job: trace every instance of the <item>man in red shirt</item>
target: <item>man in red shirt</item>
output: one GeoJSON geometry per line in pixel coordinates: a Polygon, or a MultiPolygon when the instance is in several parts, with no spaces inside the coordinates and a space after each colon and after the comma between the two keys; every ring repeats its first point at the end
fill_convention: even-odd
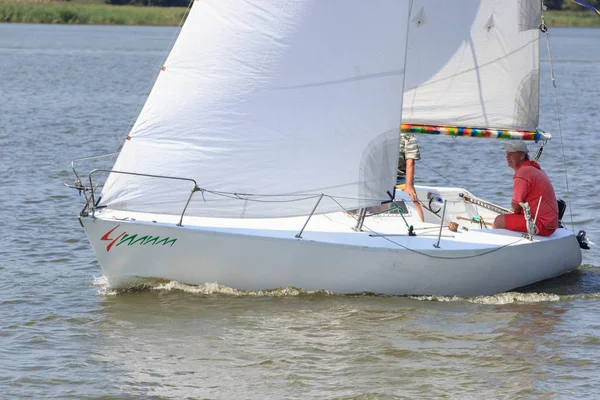
{"type": "Polygon", "coordinates": [[[513,178],[513,196],[511,204],[512,214],[506,214],[497,216],[494,221],[493,228],[503,228],[527,233],[527,226],[520,203],[528,202],[531,212],[531,218],[537,218],[535,224],[538,230],[537,234],[544,236],[550,236],[559,226],[557,202],[552,184],[547,176],[536,161],[530,161],[527,146],[523,141],[513,141],[506,147],[506,159],[509,167],[515,171],[513,178]]]}

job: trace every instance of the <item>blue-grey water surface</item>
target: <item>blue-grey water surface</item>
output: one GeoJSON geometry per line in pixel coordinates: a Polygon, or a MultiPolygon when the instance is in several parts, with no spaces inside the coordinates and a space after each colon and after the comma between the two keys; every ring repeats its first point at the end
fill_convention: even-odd
{"type": "MultiPolygon", "coordinates": [[[[169,27],[125,27],[0,24],[0,358],[0,397],[4,399],[41,398],[73,399],[294,398],[378,399],[447,397],[458,398],[598,398],[600,394],[600,255],[598,247],[584,253],[583,267],[567,275],[510,293],[478,298],[346,296],[284,288],[267,292],[242,292],[212,284],[195,287],[174,282],[148,281],[144,287],[118,292],[107,287],[95,258],[75,217],[84,204],[76,192],[62,185],[71,179],[71,159],[115,151],[123,140],[177,31],[169,27]]],[[[592,240],[600,243],[600,205],[596,162],[600,159],[600,29],[551,29],[552,60],[555,71],[567,177],[546,48],[542,41],[542,93],[540,126],[554,134],[540,162],[554,182],[557,194],[572,205],[564,219],[577,230],[585,229],[592,240]]],[[[419,137],[423,159],[417,165],[418,184],[456,184],[502,205],[510,202],[512,172],[507,167],[499,141],[419,137]]]]}

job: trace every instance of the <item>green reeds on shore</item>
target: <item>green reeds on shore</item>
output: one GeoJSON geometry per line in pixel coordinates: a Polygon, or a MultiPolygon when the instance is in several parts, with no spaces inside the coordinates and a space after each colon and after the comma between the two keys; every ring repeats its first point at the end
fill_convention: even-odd
{"type": "MultiPolygon", "coordinates": [[[[103,4],[103,0],[73,0],[69,1],[43,0],[0,0],[0,22],[46,23],[67,24],[163,25],[179,25],[187,11],[187,8],[163,7],[118,6],[103,4]]],[[[600,16],[583,9],[582,11],[546,11],[544,15],[549,27],[560,26],[577,26],[600,27],[600,16]]]]}
{"type": "Polygon", "coordinates": [[[115,25],[170,25],[179,26],[188,8],[179,8],[120,6],[116,6],[105,4],[86,4],[66,2],[11,2],[4,0],[0,0],[0,22],[38,23],[61,24],[92,24],[115,25]]]}
{"type": "Polygon", "coordinates": [[[600,27],[600,16],[588,10],[583,9],[582,11],[545,11],[544,15],[546,22],[549,27],[555,26],[570,27],[600,27]]]}

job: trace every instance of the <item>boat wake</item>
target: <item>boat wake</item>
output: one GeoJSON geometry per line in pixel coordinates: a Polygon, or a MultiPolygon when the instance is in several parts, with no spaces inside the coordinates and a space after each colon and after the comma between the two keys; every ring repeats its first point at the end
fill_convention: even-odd
{"type": "Polygon", "coordinates": [[[561,295],[550,293],[532,293],[506,292],[490,296],[461,297],[457,296],[406,296],[410,299],[424,301],[451,302],[465,302],[478,304],[491,305],[520,304],[529,304],[547,302],[552,302],[569,301],[579,299],[600,299],[600,293],[593,293],[566,295],[561,295]]]}
{"type": "Polygon", "coordinates": [[[98,295],[103,296],[110,296],[149,291],[177,291],[199,295],[217,295],[239,297],[284,297],[317,296],[389,298],[395,298],[429,302],[447,302],[458,303],[462,302],[485,305],[530,304],[546,302],[557,302],[579,300],[595,300],[600,299],[600,285],[589,285],[600,276],[600,268],[592,265],[582,265],[579,269],[565,276],[550,280],[545,284],[518,291],[500,293],[489,296],[477,296],[471,297],[449,296],[416,295],[408,296],[385,296],[373,293],[361,293],[349,295],[341,295],[325,290],[313,291],[290,286],[267,290],[241,290],[214,283],[207,283],[203,285],[190,285],[174,281],[149,278],[130,278],[116,282],[110,281],[104,276],[94,278],[93,285],[98,287],[98,295]],[[552,293],[554,288],[553,281],[566,280],[565,285],[574,289],[568,293],[552,293]],[[546,286],[547,292],[542,287],[546,286]],[[581,282],[570,282],[573,280],[581,282]]]}
{"type": "Polygon", "coordinates": [[[309,295],[336,295],[326,290],[311,291],[290,286],[267,290],[241,290],[214,283],[207,283],[203,285],[190,285],[179,282],[160,279],[144,278],[133,278],[115,283],[109,281],[104,275],[94,279],[93,284],[99,287],[98,294],[104,296],[117,295],[127,293],[149,291],[179,291],[193,294],[208,295],[214,295],[260,297],[291,297],[309,295]]]}

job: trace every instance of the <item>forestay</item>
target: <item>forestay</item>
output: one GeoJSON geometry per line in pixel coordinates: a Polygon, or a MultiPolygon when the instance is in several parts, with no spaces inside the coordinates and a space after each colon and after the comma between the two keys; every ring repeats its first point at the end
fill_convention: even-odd
{"type": "MultiPolygon", "coordinates": [[[[409,1],[287,0],[204,0],[194,3],[186,22],[113,168],[120,171],[193,178],[205,192],[194,194],[186,215],[225,217],[274,217],[308,215],[322,193],[333,197],[346,209],[377,204],[388,197],[386,192],[394,186],[401,119],[409,1]],[[242,194],[225,197],[213,191],[242,194]]],[[[191,190],[190,183],[118,174],[111,174],[104,188],[102,204],[111,208],[172,214],[180,214],[191,190]]],[[[338,203],[326,197],[316,211],[321,213],[340,210],[338,203]]]]}
{"type": "Polygon", "coordinates": [[[403,117],[403,123],[442,126],[456,126],[534,131],[538,127],[539,111],[539,33],[541,0],[456,0],[452,1],[414,0],[410,18],[403,117]]]}

